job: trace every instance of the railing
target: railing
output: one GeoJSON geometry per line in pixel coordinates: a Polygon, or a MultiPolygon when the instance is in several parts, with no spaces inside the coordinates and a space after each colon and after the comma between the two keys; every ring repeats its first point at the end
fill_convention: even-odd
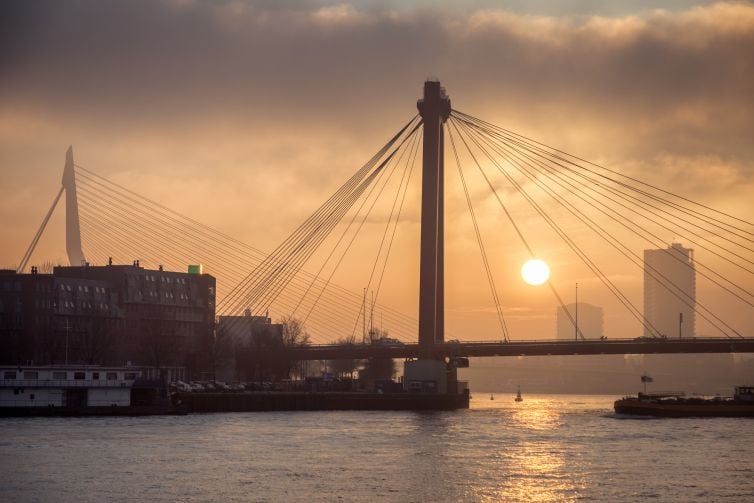
{"type": "Polygon", "coordinates": [[[507,342],[501,341],[463,341],[438,343],[428,348],[421,347],[418,343],[392,344],[313,345],[289,348],[289,354],[293,360],[321,360],[377,357],[392,358],[406,358],[425,357],[436,358],[460,356],[469,357],[583,355],[703,353],[754,353],[754,338],[691,338],[675,339],[638,337],[630,339],[544,340],[532,340],[507,342]]]}
{"type": "MultiPolygon", "coordinates": [[[[710,337],[666,338],[662,337],[642,337],[633,338],[577,339],[526,339],[506,341],[502,340],[472,340],[446,341],[434,344],[438,347],[448,347],[470,345],[503,345],[532,344],[565,345],[577,343],[603,343],[607,344],[630,343],[646,343],[650,344],[657,343],[720,342],[752,341],[754,338],[710,337]]],[[[416,345],[417,341],[416,342],[386,343],[375,344],[363,343],[339,344],[331,343],[311,344],[299,347],[314,348],[330,348],[334,347],[353,348],[369,348],[400,347],[416,345]]]]}

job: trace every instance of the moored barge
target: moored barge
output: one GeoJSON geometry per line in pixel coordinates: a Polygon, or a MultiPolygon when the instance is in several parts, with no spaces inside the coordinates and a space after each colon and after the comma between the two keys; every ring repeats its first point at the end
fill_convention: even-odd
{"type": "Polygon", "coordinates": [[[50,366],[0,366],[0,416],[103,416],[181,414],[185,413],[185,408],[173,403],[161,381],[142,378],[140,370],[130,367],[109,367],[78,365],[54,365],[50,366]]]}
{"type": "Polygon", "coordinates": [[[705,398],[692,396],[688,397],[681,393],[640,393],[635,397],[625,397],[614,402],[615,413],[622,414],[667,417],[754,417],[754,386],[736,386],[733,397],[723,397],[705,398]]]}

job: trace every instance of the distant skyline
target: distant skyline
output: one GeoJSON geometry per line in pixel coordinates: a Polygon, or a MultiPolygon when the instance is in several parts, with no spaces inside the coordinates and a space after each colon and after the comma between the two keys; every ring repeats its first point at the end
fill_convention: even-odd
{"type": "MultiPolygon", "coordinates": [[[[274,248],[414,114],[424,78],[439,77],[456,108],[742,218],[754,221],[754,5],[750,2],[523,2],[217,2],[173,1],[153,2],[4,2],[0,7],[0,257],[0,267],[13,267],[20,259],[60,186],[65,151],[72,143],[77,163],[178,211],[265,251],[274,248]]],[[[447,329],[468,339],[499,337],[461,189],[449,185],[447,211],[447,329]]],[[[485,230],[504,309],[515,339],[551,335],[557,303],[547,288],[526,286],[517,273],[527,254],[482,185],[475,187],[481,224],[485,230]]],[[[569,295],[578,281],[580,301],[603,305],[607,336],[639,336],[641,331],[570,252],[546,230],[516,194],[503,186],[515,215],[532,233],[537,254],[549,263],[554,284],[569,295]]],[[[417,193],[413,193],[386,282],[384,303],[416,317],[416,239],[417,193]]],[[[643,271],[615,260],[613,251],[576,226],[573,233],[640,307],[643,271]]],[[[696,296],[743,330],[754,326],[754,312],[700,279],[696,296]]],[[[65,260],[62,211],[57,213],[31,262],[65,260]]],[[[365,282],[356,260],[335,281],[359,293],[365,282]]],[[[714,264],[727,274],[737,273],[697,248],[696,259],[714,264]]],[[[754,278],[746,273],[736,278],[754,291],[754,278]]],[[[712,329],[697,321],[697,333],[716,335],[712,329]]],[[[661,237],[669,244],[679,239],[668,232],[661,237]]],[[[651,246],[634,240],[637,253],[651,246]]]]}

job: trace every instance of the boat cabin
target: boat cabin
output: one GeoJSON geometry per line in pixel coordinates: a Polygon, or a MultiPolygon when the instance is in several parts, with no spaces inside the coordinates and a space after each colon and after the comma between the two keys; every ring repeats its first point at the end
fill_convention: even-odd
{"type": "Polygon", "coordinates": [[[128,367],[110,367],[70,365],[54,365],[52,366],[0,366],[0,407],[68,407],[72,408],[93,407],[130,406],[132,401],[132,390],[134,382],[141,377],[140,370],[128,367]]]}
{"type": "Polygon", "coordinates": [[[754,402],[754,386],[736,386],[734,389],[734,400],[739,401],[750,401],[754,402]]]}

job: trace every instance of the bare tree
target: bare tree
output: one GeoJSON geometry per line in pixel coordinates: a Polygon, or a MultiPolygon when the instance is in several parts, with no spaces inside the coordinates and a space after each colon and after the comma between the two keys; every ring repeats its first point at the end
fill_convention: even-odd
{"type": "Polygon", "coordinates": [[[55,261],[47,260],[43,261],[37,268],[38,272],[42,274],[49,274],[53,273],[54,268],[64,262],[59,259],[55,261]]]}
{"type": "MultiPolygon", "coordinates": [[[[282,341],[284,349],[309,345],[311,340],[310,335],[301,321],[293,316],[285,316],[279,322],[282,326],[282,341]]],[[[300,377],[305,376],[307,372],[307,363],[302,361],[295,361],[288,359],[286,355],[283,364],[287,369],[286,376],[290,377],[293,370],[300,377]]]]}
{"type": "MultiPolygon", "coordinates": [[[[337,360],[328,360],[327,365],[338,378],[342,378],[346,377],[353,378],[354,373],[362,362],[358,359],[341,359],[337,360]]],[[[356,337],[352,334],[350,336],[336,340],[334,344],[348,347],[356,345],[356,337]]]]}
{"type": "Polygon", "coordinates": [[[301,321],[293,316],[288,316],[282,318],[279,322],[282,326],[282,339],[285,347],[291,347],[306,346],[310,344],[310,335],[301,321]]]}
{"type": "MultiPolygon", "coordinates": [[[[370,358],[365,360],[362,368],[359,373],[359,377],[364,381],[388,380],[393,378],[397,371],[397,367],[393,358],[370,358]]],[[[390,338],[388,332],[377,329],[371,329],[369,332],[370,345],[378,345],[399,343],[401,342],[390,338]]]]}

